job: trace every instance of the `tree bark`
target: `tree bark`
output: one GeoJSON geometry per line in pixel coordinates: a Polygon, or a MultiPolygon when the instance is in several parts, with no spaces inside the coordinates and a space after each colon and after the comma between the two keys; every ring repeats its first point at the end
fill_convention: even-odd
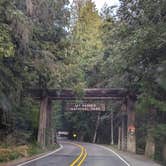
{"type": "Polygon", "coordinates": [[[37,140],[40,145],[44,148],[45,148],[46,144],[46,135],[47,119],[47,113],[48,101],[48,97],[44,97],[41,101],[40,110],[39,125],[38,134],[38,138],[37,140]]]}
{"type": "Polygon", "coordinates": [[[147,157],[153,159],[154,158],[155,150],[155,142],[154,138],[151,133],[151,131],[148,131],[147,139],[146,140],[145,155],[147,157]]]}
{"type": "Polygon", "coordinates": [[[166,143],[163,148],[163,162],[166,166],[166,143]]]}
{"type": "Polygon", "coordinates": [[[95,130],[93,139],[93,143],[95,143],[96,142],[97,134],[98,129],[100,121],[100,113],[99,111],[97,118],[97,120],[95,130]]]}
{"type": "Polygon", "coordinates": [[[114,145],[114,126],[113,122],[114,118],[114,114],[112,110],[111,117],[111,145],[114,145]]]}
{"type": "Polygon", "coordinates": [[[121,112],[122,110],[121,115],[122,113],[121,117],[122,119],[121,118],[122,122],[122,151],[126,151],[127,149],[127,122],[126,118],[127,120],[126,114],[127,116],[127,107],[126,102],[124,103],[123,104],[121,108],[121,112]]]}
{"type": "Polygon", "coordinates": [[[118,150],[121,150],[121,127],[118,127],[118,150]]]}
{"type": "Polygon", "coordinates": [[[152,132],[152,131],[155,127],[156,123],[156,118],[155,120],[156,116],[156,109],[152,108],[153,109],[149,109],[148,118],[149,116],[148,123],[147,136],[145,150],[145,156],[149,158],[154,158],[155,150],[155,141],[154,136],[152,132]]]}
{"type": "Polygon", "coordinates": [[[126,125],[127,127],[125,115],[122,115],[122,151],[126,151],[127,149],[127,128],[126,125]]]}
{"type": "Polygon", "coordinates": [[[32,0],[26,0],[26,4],[27,14],[30,16],[34,15],[33,14],[33,5],[32,0]]]}
{"type": "Polygon", "coordinates": [[[52,106],[51,108],[52,104],[50,99],[48,100],[47,111],[47,128],[46,129],[47,133],[46,137],[47,139],[46,140],[46,144],[47,146],[50,145],[54,144],[54,138],[55,140],[54,136],[55,138],[54,134],[55,136],[54,131],[52,124],[52,117],[51,119],[52,115],[52,106]]]}
{"type": "Polygon", "coordinates": [[[127,126],[128,124],[127,135],[127,151],[129,152],[136,153],[136,142],[135,127],[135,118],[134,103],[135,105],[134,99],[129,96],[127,102],[127,113],[128,119],[127,126]]]}

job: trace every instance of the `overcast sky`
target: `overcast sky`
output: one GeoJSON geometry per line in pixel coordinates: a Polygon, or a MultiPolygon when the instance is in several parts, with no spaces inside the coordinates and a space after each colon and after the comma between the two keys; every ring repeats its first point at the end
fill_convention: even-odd
{"type": "MultiPolygon", "coordinates": [[[[100,10],[103,6],[105,3],[106,3],[111,6],[116,5],[120,4],[119,3],[119,0],[93,0],[91,1],[95,2],[97,9],[100,10]]],[[[69,0],[71,2],[74,0],[69,0]]]]}
{"type": "Polygon", "coordinates": [[[119,3],[119,0],[91,0],[95,2],[96,6],[98,9],[99,11],[105,3],[106,3],[111,6],[116,5],[120,4],[119,3]]]}

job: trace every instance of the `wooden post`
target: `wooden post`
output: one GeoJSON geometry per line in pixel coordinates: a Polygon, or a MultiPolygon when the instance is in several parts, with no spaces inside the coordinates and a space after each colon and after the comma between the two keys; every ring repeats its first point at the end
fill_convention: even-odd
{"type": "Polygon", "coordinates": [[[136,153],[136,142],[135,127],[135,118],[134,103],[135,103],[133,98],[130,96],[128,96],[127,103],[127,114],[128,118],[127,127],[128,125],[127,130],[127,151],[129,152],[136,153]]]}
{"type": "Polygon", "coordinates": [[[52,104],[51,99],[48,100],[47,111],[47,120],[46,135],[46,144],[47,146],[50,145],[54,144],[54,131],[52,125],[52,117],[51,119],[52,115],[51,117],[52,113],[52,104]]]}
{"type": "Polygon", "coordinates": [[[46,145],[46,135],[47,119],[47,111],[48,101],[48,97],[46,96],[47,97],[43,97],[41,101],[39,117],[39,123],[38,136],[37,141],[44,149],[46,145]]]}

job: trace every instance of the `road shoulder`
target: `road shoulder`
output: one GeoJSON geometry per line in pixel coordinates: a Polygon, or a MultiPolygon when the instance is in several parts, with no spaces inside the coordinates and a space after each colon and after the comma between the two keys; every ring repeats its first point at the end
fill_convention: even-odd
{"type": "Polygon", "coordinates": [[[48,156],[55,153],[63,148],[63,147],[64,146],[60,145],[61,146],[53,151],[50,151],[36,155],[30,157],[26,157],[19,159],[15,160],[5,163],[0,164],[0,166],[22,166],[26,163],[28,163],[32,161],[39,160],[40,159],[48,156]]]}
{"type": "Polygon", "coordinates": [[[141,155],[134,154],[127,152],[120,151],[113,147],[108,145],[104,145],[104,147],[106,147],[110,149],[119,155],[123,158],[132,166],[161,166],[161,165],[151,160],[146,158],[145,156],[141,155]]]}

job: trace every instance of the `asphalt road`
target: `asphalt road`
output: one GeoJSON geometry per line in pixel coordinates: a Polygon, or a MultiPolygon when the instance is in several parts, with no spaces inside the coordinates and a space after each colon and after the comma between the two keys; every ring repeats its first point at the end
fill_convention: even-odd
{"type": "MultiPolygon", "coordinates": [[[[27,163],[19,165],[21,166],[130,166],[122,160],[124,159],[120,159],[117,155],[110,151],[99,146],[94,144],[84,143],[78,143],[74,144],[69,142],[62,142],[63,148],[59,151],[46,157],[40,159],[27,163]],[[73,161],[76,160],[81,153],[81,149],[79,145],[81,145],[84,149],[84,153],[88,152],[86,153],[88,154],[80,164],[78,163],[75,165],[74,164],[72,165],[73,161]]],[[[79,162],[81,159],[80,157],[80,159],[79,162]]]]}

